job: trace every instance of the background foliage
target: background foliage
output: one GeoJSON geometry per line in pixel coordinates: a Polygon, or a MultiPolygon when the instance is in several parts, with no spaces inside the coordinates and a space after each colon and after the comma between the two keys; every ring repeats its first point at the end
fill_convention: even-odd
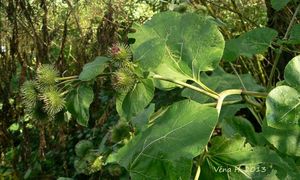
{"type": "MultiPolygon", "coordinates": [[[[248,168],[256,168],[269,167],[267,177],[273,178],[294,177],[299,173],[299,99],[299,55],[300,33],[299,18],[299,0],[195,0],[191,1],[175,0],[164,1],[152,0],[88,0],[11,0],[0,2],[0,177],[23,179],[62,179],[66,178],[115,179],[141,178],[140,174],[147,174],[153,178],[158,174],[165,174],[165,178],[175,178],[179,176],[189,179],[191,174],[196,174],[200,160],[205,170],[201,172],[200,179],[222,178],[229,173],[213,173],[216,167],[244,167],[240,172],[228,174],[229,179],[244,178],[242,171],[248,168]],[[256,105],[243,104],[223,105],[218,124],[222,127],[222,137],[218,129],[212,130],[217,122],[217,113],[215,108],[204,106],[198,103],[213,103],[212,99],[201,96],[187,88],[182,89],[174,84],[146,79],[142,80],[129,95],[122,95],[115,89],[119,87],[108,74],[115,71],[115,79],[119,75],[129,73],[117,71],[121,65],[110,63],[112,47],[119,42],[132,45],[133,53],[132,58],[141,60],[138,65],[143,69],[189,83],[198,87],[203,83],[217,92],[233,88],[269,93],[265,103],[263,99],[255,99],[256,105]],[[154,42],[150,39],[156,36],[155,29],[164,36],[164,26],[187,27],[197,29],[196,21],[203,21],[192,15],[180,24],[174,16],[162,16],[160,21],[150,21],[165,11],[174,11],[180,13],[192,13],[211,18],[218,27],[212,26],[212,30],[200,37],[188,31],[178,36],[176,28],[170,42],[164,43],[159,35],[154,42]],[[28,108],[31,101],[23,103],[24,86],[29,80],[33,81],[31,92],[38,92],[38,101],[51,102],[67,101],[63,112],[53,103],[48,106],[57,108],[46,114],[36,114],[28,108]],[[195,73],[194,67],[192,72],[183,61],[177,70],[170,59],[178,57],[180,47],[174,43],[177,38],[189,39],[184,56],[212,59],[213,63],[209,64],[200,63],[195,67],[199,71],[215,70],[207,73],[195,73]],[[171,132],[169,124],[177,117],[183,120],[173,126],[180,129],[173,137],[181,142],[169,140],[167,144],[152,146],[146,143],[171,132]],[[53,64],[44,78],[39,72],[41,64],[53,64]],[[212,131],[214,138],[191,144],[186,143],[196,141],[199,136],[204,137],[209,136],[212,131]],[[207,50],[207,57],[202,57],[192,53],[194,49],[207,50]],[[54,80],[52,84],[42,85],[52,72],[54,80]],[[162,53],[160,47],[171,49],[174,54],[162,53]],[[158,158],[156,162],[149,162],[146,155],[158,158]],[[198,154],[200,150],[207,152],[204,158],[198,154]],[[192,117],[206,116],[198,122],[192,117]],[[172,112],[182,111],[182,118],[172,112]],[[207,49],[201,47],[208,44],[213,48],[207,49]],[[145,56],[144,52],[150,49],[152,53],[145,56]],[[162,59],[169,59],[165,64],[160,64],[162,59]],[[153,126],[148,127],[147,123],[150,118],[153,126]],[[186,129],[181,127],[186,123],[190,124],[186,129]],[[48,93],[57,89],[59,94],[48,93]],[[186,132],[190,130],[190,136],[184,137],[186,132]],[[145,151],[145,156],[135,156],[145,151]],[[182,159],[176,158],[184,151],[182,159]],[[215,41],[211,41],[211,36],[216,36],[215,41]],[[202,126],[201,130],[192,127],[202,126]],[[200,38],[201,42],[191,40],[200,38]],[[52,111],[53,116],[47,120],[52,111]],[[234,153],[234,156],[224,155],[234,153]],[[177,169],[183,169],[182,174],[177,169]],[[154,168],[149,170],[145,166],[154,168]],[[166,163],[165,158],[171,161],[166,163]]],[[[245,100],[237,96],[233,96],[227,100],[239,102],[245,100]]],[[[139,78],[147,76],[132,66],[139,78]]],[[[258,173],[250,177],[261,177],[258,173]]],[[[200,28],[198,34],[203,32],[200,28]]]]}

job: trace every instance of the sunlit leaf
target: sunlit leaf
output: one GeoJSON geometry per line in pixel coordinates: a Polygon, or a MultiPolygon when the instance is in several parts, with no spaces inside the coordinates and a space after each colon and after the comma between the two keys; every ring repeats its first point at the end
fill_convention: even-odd
{"type": "Polygon", "coordinates": [[[119,94],[117,97],[116,104],[116,108],[120,116],[121,116],[129,120],[130,119],[134,116],[138,115],[150,102],[153,98],[154,94],[154,86],[152,80],[148,79],[147,80],[143,80],[134,86],[132,90],[129,92],[125,94],[119,94]]]}
{"type": "Polygon", "coordinates": [[[83,69],[79,76],[79,79],[82,81],[88,81],[93,79],[102,73],[107,66],[108,66],[108,62],[110,59],[106,57],[99,56],[93,61],[84,65],[83,69]]]}
{"type": "Polygon", "coordinates": [[[208,107],[192,101],[185,100],[173,104],[156,119],[154,120],[154,124],[149,127],[136,136],[116,153],[110,156],[108,162],[118,162],[128,170],[133,179],[189,179],[192,166],[192,159],[201,153],[207,144],[218,118],[217,112],[215,108],[208,107]]]}
{"type": "Polygon", "coordinates": [[[223,58],[227,61],[234,61],[240,56],[252,57],[253,55],[257,54],[264,53],[271,44],[271,43],[278,34],[275,30],[265,27],[261,28],[257,28],[253,30],[247,32],[235,39],[231,39],[227,41],[226,42],[223,58]]]}
{"type": "Polygon", "coordinates": [[[272,90],[269,94],[266,101],[266,121],[263,127],[263,133],[267,140],[272,144],[280,151],[287,154],[291,155],[300,156],[300,140],[299,142],[300,136],[300,81],[299,79],[300,75],[300,71],[299,67],[300,63],[300,55],[291,60],[288,64],[285,69],[284,74],[286,85],[279,86],[272,90]]]}
{"type": "MultiPolygon", "coordinates": [[[[198,81],[199,79],[200,71],[204,71],[213,70],[217,65],[221,59],[224,47],[224,40],[215,23],[208,17],[190,13],[182,14],[172,12],[158,13],[149,21],[142,25],[136,26],[137,32],[131,35],[137,41],[133,44],[134,54],[134,60],[138,62],[143,69],[152,71],[158,74],[179,80],[185,81],[191,79],[198,81]]],[[[165,88],[173,86],[169,83],[162,82],[160,86],[165,88]]]]}

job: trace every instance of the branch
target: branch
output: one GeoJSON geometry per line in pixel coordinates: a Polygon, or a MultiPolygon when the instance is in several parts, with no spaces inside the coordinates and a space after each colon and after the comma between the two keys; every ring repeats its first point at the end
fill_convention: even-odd
{"type": "MultiPolygon", "coordinates": [[[[266,98],[268,94],[266,93],[256,92],[243,90],[241,89],[228,89],[230,90],[225,90],[220,93],[219,96],[216,108],[217,109],[219,114],[220,114],[224,99],[228,96],[233,95],[248,95],[253,96],[259,98],[266,98]]],[[[252,104],[253,104],[253,102],[249,102],[249,99],[244,99],[248,102],[252,104]]],[[[256,105],[258,105],[257,103],[256,105]]]]}
{"type": "Polygon", "coordinates": [[[220,114],[223,103],[224,100],[227,96],[232,95],[238,95],[242,94],[242,90],[240,89],[233,89],[229,90],[226,90],[220,93],[219,96],[219,97],[216,108],[218,112],[219,116],[220,114]]]}

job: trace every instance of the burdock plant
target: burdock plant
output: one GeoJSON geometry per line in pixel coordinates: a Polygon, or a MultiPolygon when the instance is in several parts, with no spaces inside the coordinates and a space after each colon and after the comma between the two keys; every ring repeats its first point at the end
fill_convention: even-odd
{"type": "Polygon", "coordinates": [[[77,76],[63,77],[59,77],[59,73],[54,66],[49,64],[40,65],[37,71],[35,80],[26,81],[23,85],[21,89],[21,93],[24,106],[26,111],[31,114],[33,118],[37,120],[42,119],[52,119],[58,113],[64,109],[66,102],[64,96],[68,91],[62,92],[63,88],[59,88],[61,85],[72,82],[72,81],[77,80],[77,76]]]}
{"type": "Polygon", "coordinates": [[[35,81],[26,81],[23,85],[21,89],[21,93],[23,104],[27,107],[25,108],[30,108],[28,109],[35,107],[36,103],[38,99],[38,95],[37,84],[35,81]]]}
{"type": "Polygon", "coordinates": [[[47,113],[48,115],[53,116],[59,112],[63,109],[65,104],[65,100],[63,96],[63,92],[62,94],[58,89],[54,87],[50,87],[45,90],[44,91],[40,96],[40,99],[43,101],[44,105],[44,109],[47,113]]]}
{"type": "Polygon", "coordinates": [[[59,77],[59,73],[55,68],[53,65],[47,64],[43,64],[45,65],[41,65],[37,70],[37,82],[39,83],[40,87],[44,88],[46,86],[51,86],[55,84],[56,83],[56,79],[59,77]]]}
{"type": "Polygon", "coordinates": [[[115,62],[121,63],[125,61],[129,61],[131,59],[132,55],[131,51],[128,45],[120,43],[115,43],[117,44],[113,44],[109,51],[109,53],[113,60],[115,60],[115,62]]]}
{"type": "Polygon", "coordinates": [[[128,138],[130,135],[130,127],[128,123],[124,120],[119,120],[117,124],[111,129],[111,141],[115,143],[120,141],[124,139],[124,138],[128,138]]]}
{"type": "Polygon", "coordinates": [[[121,68],[117,70],[117,71],[113,73],[112,78],[112,85],[114,89],[118,92],[123,93],[123,92],[127,92],[135,85],[137,81],[137,77],[136,76],[132,71],[131,69],[124,67],[121,68]]]}

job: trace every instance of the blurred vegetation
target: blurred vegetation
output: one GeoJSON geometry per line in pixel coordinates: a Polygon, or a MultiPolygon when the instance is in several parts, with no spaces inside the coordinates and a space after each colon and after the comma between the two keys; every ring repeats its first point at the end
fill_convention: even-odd
{"type": "MultiPolygon", "coordinates": [[[[226,39],[236,38],[241,34],[258,27],[272,27],[283,36],[293,15],[295,4],[291,3],[281,11],[275,11],[270,5],[270,0],[169,0],[163,1],[155,0],[18,0],[0,1],[0,127],[0,180],[4,177],[16,179],[56,179],[60,177],[72,177],[76,179],[86,178],[97,179],[100,175],[101,179],[111,179],[128,178],[126,173],[119,165],[99,166],[101,159],[97,152],[91,151],[83,156],[81,150],[87,148],[114,149],[115,139],[128,137],[129,127],[124,123],[117,123],[118,117],[114,106],[115,98],[109,79],[104,76],[99,78],[93,86],[95,97],[90,110],[90,120],[87,128],[81,126],[68,116],[59,121],[47,123],[34,122],[32,116],[25,110],[28,105],[21,103],[21,87],[26,80],[35,80],[37,69],[42,64],[52,64],[58,71],[59,76],[64,77],[78,75],[81,71],[84,65],[100,55],[108,55],[109,49],[116,42],[133,43],[132,39],[128,39],[127,34],[136,31],[131,27],[135,23],[144,23],[155,14],[164,11],[192,12],[208,14],[216,19],[221,31],[226,39]],[[121,128],[120,137],[113,137],[110,143],[104,145],[105,139],[110,138],[110,132],[118,133],[121,128]],[[79,161],[85,159],[88,165],[84,166],[79,161]],[[92,162],[94,169],[86,169],[92,162]],[[79,148],[78,141],[83,147],[79,148]]],[[[267,54],[250,58],[241,57],[234,64],[224,63],[224,69],[231,73],[236,69],[239,73],[246,72],[251,73],[261,85],[267,85],[266,74],[271,71],[271,66],[274,61],[276,52],[273,50],[280,45],[275,43],[267,54]]],[[[179,92],[175,89],[168,96],[162,92],[157,92],[155,100],[159,107],[166,105],[170,99],[178,99],[179,92]]],[[[300,52],[295,46],[286,46],[282,55],[283,60],[278,67],[283,67],[294,54],[300,52]]],[[[283,68],[279,68],[276,72],[274,82],[281,80],[283,68]]]]}

